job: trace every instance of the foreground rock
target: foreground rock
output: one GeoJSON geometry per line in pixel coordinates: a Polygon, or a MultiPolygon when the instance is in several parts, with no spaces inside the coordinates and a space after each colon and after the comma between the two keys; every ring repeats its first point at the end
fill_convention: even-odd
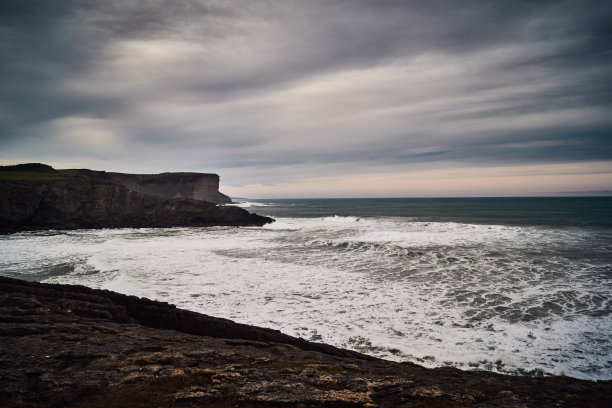
{"type": "Polygon", "coordinates": [[[179,309],[167,304],[76,286],[31,283],[0,277],[0,407],[222,407],[226,406],[243,407],[392,407],[606,407],[612,403],[612,382],[592,382],[563,377],[539,378],[504,376],[486,372],[466,372],[449,368],[427,369],[411,364],[390,362],[284,335],[277,331],[244,325],[179,309]]]}
{"type": "MultiPolygon", "coordinates": [[[[191,198],[171,198],[160,195],[143,193],[114,182],[111,176],[106,182],[100,174],[95,178],[83,176],[87,171],[81,170],[71,173],[58,172],[48,166],[38,165],[40,167],[28,167],[24,170],[13,170],[16,166],[0,171],[0,233],[30,230],[50,229],[171,227],[180,226],[259,226],[274,221],[270,218],[252,214],[241,208],[218,206],[212,203],[191,198]]],[[[123,175],[137,186],[161,186],[152,182],[136,183],[136,175],[123,175]]],[[[159,179],[165,180],[173,177],[160,175],[159,179]]],[[[182,188],[180,182],[177,188],[182,188]]]]}

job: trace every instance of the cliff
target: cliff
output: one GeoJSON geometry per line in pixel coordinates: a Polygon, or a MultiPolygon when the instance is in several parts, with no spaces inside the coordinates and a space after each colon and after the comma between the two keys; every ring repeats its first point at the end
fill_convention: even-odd
{"type": "Polygon", "coordinates": [[[384,361],[349,351],[288,336],[277,331],[245,325],[180,309],[168,304],[80,286],[40,284],[0,277],[0,407],[228,407],[540,407],[608,407],[612,402],[612,381],[593,382],[564,377],[511,377],[488,372],[462,371],[452,368],[427,369],[413,364],[384,361]]]}
{"type": "Polygon", "coordinates": [[[170,198],[188,198],[205,201],[217,204],[228,204],[232,202],[230,197],[219,192],[219,176],[216,174],[194,173],[172,173],[150,174],[135,174],[95,171],[84,169],[71,170],[77,175],[90,179],[122,185],[129,189],[143,194],[160,196],[170,198]]]}
{"type": "MultiPolygon", "coordinates": [[[[114,177],[124,177],[128,180],[132,175],[115,175],[102,172],[107,176],[87,177],[84,170],[56,171],[48,166],[41,165],[33,171],[32,166],[17,170],[4,168],[0,173],[0,233],[28,230],[51,229],[154,227],[195,226],[260,226],[273,221],[272,219],[249,213],[241,208],[217,206],[212,203],[191,198],[170,198],[160,195],[146,194],[116,183],[114,177]]],[[[170,192],[185,187],[185,183],[178,183],[177,188],[167,187],[170,183],[166,182],[156,185],[170,192]]],[[[212,175],[213,182],[218,183],[218,176],[212,175]]],[[[198,176],[197,180],[211,179],[198,176]]],[[[175,176],[162,176],[172,180],[175,176]]],[[[145,186],[149,183],[140,183],[145,186]]]]}

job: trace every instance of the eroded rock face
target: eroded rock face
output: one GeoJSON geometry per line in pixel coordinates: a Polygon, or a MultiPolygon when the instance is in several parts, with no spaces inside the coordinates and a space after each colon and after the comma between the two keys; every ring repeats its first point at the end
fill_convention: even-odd
{"type": "Polygon", "coordinates": [[[486,372],[466,372],[451,368],[427,369],[415,365],[390,362],[331,347],[294,338],[269,329],[258,328],[179,309],[168,304],[78,286],[38,284],[0,277],[0,407],[187,407],[191,406],[280,407],[607,407],[612,403],[612,382],[592,382],[563,377],[540,378],[503,376],[486,372]]]}
{"type": "Polygon", "coordinates": [[[214,204],[231,203],[231,199],[218,191],[220,178],[217,174],[189,173],[135,174],[115,173],[82,169],[56,170],[50,166],[39,163],[28,163],[11,166],[0,166],[0,233],[42,229],[111,228],[138,227],[211,226],[260,226],[274,221],[270,218],[256,215],[239,208],[229,207],[218,207],[214,204]]]}
{"type": "Polygon", "coordinates": [[[216,174],[194,173],[172,173],[150,174],[135,174],[95,171],[84,169],[78,170],[79,174],[90,179],[104,181],[122,185],[131,190],[149,195],[156,195],[168,198],[188,198],[205,201],[217,204],[228,204],[232,202],[230,197],[219,192],[219,176],[216,174]]]}
{"type": "Polygon", "coordinates": [[[220,207],[212,203],[186,198],[168,198],[143,194],[120,185],[101,181],[77,178],[77,179],[42,182],[0,180],[0,232],[10,232],[26,230],[51,229],[153,227],[196,226],[261,226],[274,220],[253,214],[236,207],[220,207]]]}

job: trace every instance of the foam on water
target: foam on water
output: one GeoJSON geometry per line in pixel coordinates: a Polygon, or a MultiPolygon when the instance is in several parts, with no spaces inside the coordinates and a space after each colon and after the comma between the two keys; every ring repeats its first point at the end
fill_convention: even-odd
{"type": "Polygon", "coordinates": [[[24,279],[81,284],[166,301],[188,309],[252,324],[279,329],[286,333],[391,359],[412,361],[429,366],[447,365],[514,373],[563,373],[581,378],[612,379],[612,347],[609,335],[612,324],[612,286],[609,255],[612,251],[611,237],[602,231],[414,221],[404,218],[323,217],[319,218],[283,218],[263,228],[201,228],[97,230],[45,233],[24,233],[0,237],[0,267],[3,274],[24,279]]]}
{"type": "Polygon", "coordinates": [[[224,205],[230,206],[234,206],[243,208],[260,207],[266,207],[275,206],[275,204],[268,203],[254,202],[245,201],[241,202],[235,202],[230,204],[226,204],[224,205]]]}

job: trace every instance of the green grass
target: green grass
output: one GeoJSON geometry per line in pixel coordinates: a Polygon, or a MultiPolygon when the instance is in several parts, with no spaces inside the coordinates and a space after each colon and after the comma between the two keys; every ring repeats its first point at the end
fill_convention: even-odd
{"type": "Polygon", "coordinates": [[[67,177],[77,177],[81,175],[81,171],[78,169],[64,169],[62,170],[56,170],[57,174],[60,175],[67,177]]]}
{"type": "Polygon", "coordinates": [[[2,171],[0,174],[0,180],[15,181],[40,182],[57,181],[61,181],[78,180],[61,171],[56,173],[39,172],[31,171],[2,171]]]}

